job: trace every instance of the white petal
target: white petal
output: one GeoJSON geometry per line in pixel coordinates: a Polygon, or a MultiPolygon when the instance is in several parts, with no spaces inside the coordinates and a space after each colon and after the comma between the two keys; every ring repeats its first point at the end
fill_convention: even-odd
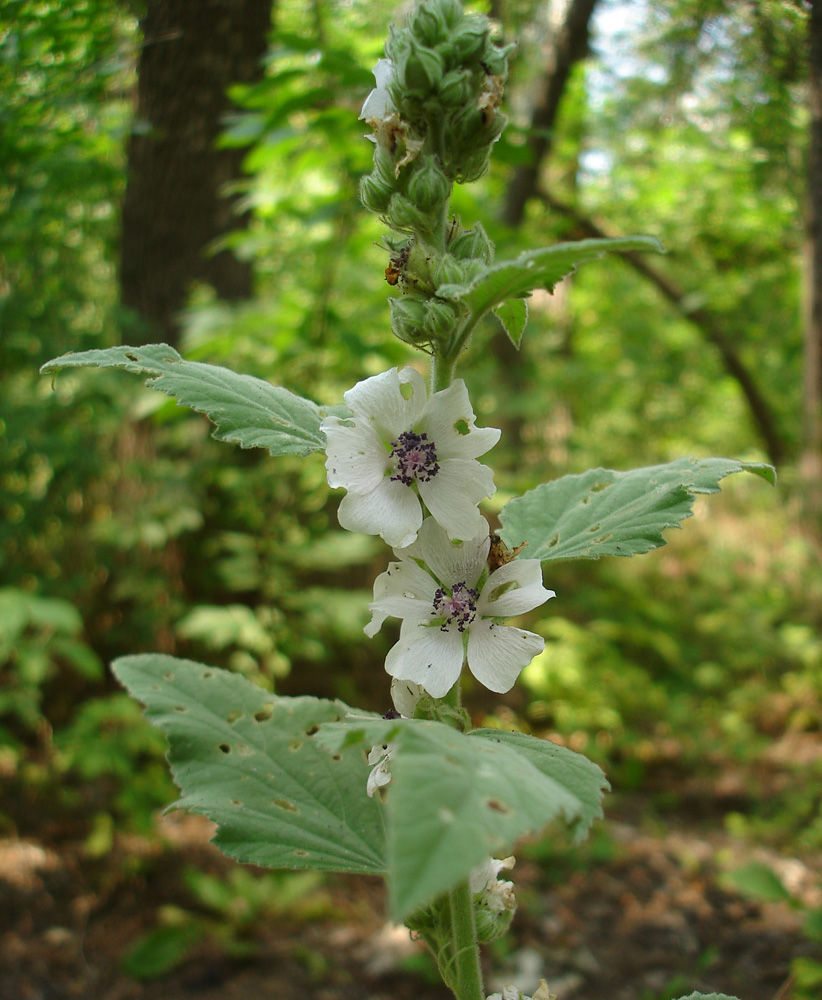
{"type": "Polygon", "coordinates": [[[424,689],[417,683],[392,677],[391,688],[391,697],[395,708],[404,718],[413,718],[417,704],[424,693],[424,689]]]}
{"type": "Polygon", "coordinates": [[[427,482],[418,482],[420,495],[434,518],[447,530],[449,537],[466,540],[474,537],[483,531],[484,519],[476,507],[483,498],[493,495],[495,488],[492,470],[474,460],[447,459],[440,462],[440,470],[427,482]]]}
{"type": "Polygon", "coordinates": [[[475,459],[486,453],[499,439],[501,431],[495,428],[476,428],[474,424],[475,418],[464,382],[459,378],[447,388],[436,393],[430,398],[427,410],[421,425],[436,443],[439,459],[450,458],[475,459]],[[463,424],[467,425],[468,433],[461,433],[456,427],[463,424]]]}
{"type": "Polygon", "coordinates": [[[379,631],[386,617],[411,618],[418,620],[424,620],[430,617],[437,585],[435,580],[412,560],[391,563],[386,571],[378,576],[374,583],[373,602],[368,605],[372,615],[371,621],[364,629],[366,635],[372,637],[379,631]]]}
{"type": "Polygon", "coordinates": [[[327,441],[327,457],[326,464],[328,483],[332,488],[341,487],[360,493],[367,493],[377,487],[391,466],[388,449],[368,422],[362,419],[354,421],[343,421],[335,417],[327,417],[321,425],[321,430],[325,433],[327,441]]]}
{"type": "Polygon", "coordinates": [[[441,698],[448,692],[457,680],[461,671],[464,658],[463,635],[456,629],[442,630],[435,626],[428,627],[417,624],[402,629],[399,642],[390,650],[385,663],[386,671],[393,677],[418,683],[433,697],[441,698]]]}
{"type": "Polygon", "coordinates": [[[486,620],[476,619],[469,628],[468,651],[468,663],[470,671],[484,686],[497,693],[504,693],[512,687],[521,671],[544,647],[544,640],[536,634],[508,626],[496,625],[486,620]]]}
{"type": "Polygon", "coordinates": [[[422,522],[422,513],[418,497],[410,488],[399,482],[384,479],[377,488],[365,496],[348,492],[341,502],[338,511],[338,520],[343,528],[368,534],[378,534],[390,545],[398,548],[412,543],[422,522]]]}
{"type": "Polygon", "coordinates": [[[484,617],[500,617],[507,618],[522,614],[539,606],[555,596],[554,592],[543,587],[541,565],[539,560],[515,559],[492,572],[486,582],[477,605],[478,613],[484,617]],[[507,590],[494,599],[494,594],[500,587],[512,583],[518,585],[507,590]]]}
{"type": "Polygon", "coordinates": [[[373,73],[377,87],[384,89],[392,82],[394,73],[394,68],[392,60],[388,58],[380,58],[375,65],[373,69],[373,73]]]}
{"type": "Polygon", "coordinates": [[[490,545],[488,524],[481,516],[483,534],[476,534],[462,543],[454,543],[450,541],[446,532],[433,517],[426,518],[420,530],[418,544],[414,552],[419,552],[424,561],[442,584],[450,588],[456,583],[463,582],[469,587],[474,587],[485,565],[490,545]]]}
{"type": "Polygon", "coordinates": [[[427,401],[424,378],[412,369],[406,367],[401,374],[395,367],[388,371],[360,382],[344,394],[344,400],[357,417],[363,417],[371,422],[379,435],[388,441],[395,440],[402,432],[410,430],[424,411],[427,401]],[[407,399],[401,390],[401,384],[409,384],[410,394],[407,399]]]}

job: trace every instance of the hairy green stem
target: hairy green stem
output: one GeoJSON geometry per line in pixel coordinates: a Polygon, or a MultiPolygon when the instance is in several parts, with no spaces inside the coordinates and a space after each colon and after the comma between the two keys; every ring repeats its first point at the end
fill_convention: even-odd
{"type": "Polygon", "coordinates": [[[439,357],[435,354],[432,358],[431,363],[431,389],[432,393],[446,388],[453,382],[456,364],[455,358],[445,358],[439,357]]]}
{"type": "Polygon", "coordinates": [[[449,893],[453,942],[453,960],[456,984],[455,994],[458,1000],[485,1000],[475,922],[473,899],[469,884],[467,880],[457,884],[449,893]]]}

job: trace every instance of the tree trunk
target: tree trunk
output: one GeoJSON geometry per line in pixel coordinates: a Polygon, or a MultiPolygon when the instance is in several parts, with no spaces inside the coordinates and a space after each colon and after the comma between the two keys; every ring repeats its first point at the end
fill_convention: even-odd
{"type": "Polygon", "coordinates": [[[597,0],[571,0],[564,22],[556,37],[548,55],[540,94],[532,116],[530,146],[532,158],[530,163],[517,168],[508,187],[503,221],[514,229],[521,223],[527,201],[535,194],[542,165],[550,152],[553,140],[553,132],[561,99],[573,66],[588,54],[589,25],[597,0]]]}
{"type": "Polygon", "coordinates": [[[128,148],[128,176],[122,214],[121,302],[136,314],[136,329],[129,331],[127,339],[136,344],[162,339],[173,345],[179,337],[178,314],[194,281],[209,283],[220,297],[231,301],[249,298],[252,291],[252,267],[225,250],[209,255],[211,242],[248,223],[236,210],[236,198],[224,196],[225,187],[241,175],[242,149],[215,149],[223,117],[231,107],[225,91],[232,83],[253,82],[262,77],[262,62],[271,21],[272,0],[147,0],[142,26],[143,43],[139,63],[135,122],[128,148]]]}
{"type": "Polygon", "coordinates": [[[809,23],[809,68],[810,136],[808,163],[806,276],[806,302],[803,409],[803,445],[799,471],[804,489],[805,508],[809,525],[817,536],[822,536],[822,0],[813,0],[809,23]]]}

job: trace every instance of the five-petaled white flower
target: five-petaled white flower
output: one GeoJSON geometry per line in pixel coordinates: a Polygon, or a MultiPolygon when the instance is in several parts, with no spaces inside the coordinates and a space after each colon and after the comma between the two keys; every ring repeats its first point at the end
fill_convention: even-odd
{"type": "Polygon", "coordinates": [[[477,428],[464,382],[458,379],[445,389],[428,396],[423,376],[408,366],[401,371],[393,369],[358,383],[343,396],[352,413],[351,418],[326,417],[320,426],[327,438],[327,476],[330,487],[344,487],[348,492],[339,506],[338,517],[341,525],[348,530],[380,535],[391,547],[404,547],[414,541],[423,519],[421,500],[452,539],[470,539],[487,528],[476,504],[495,491],[492,470],[475,460],[495,445],[501,432],[494,428],[477,428]]]}
{"type": "Polygon", "coordinates": [[[387,655],[385,666],[391,676],[418,683],[434,698],[443,697],[457,681],[466,657],[471,673],[490,690],[500,693],[510,690],[520,672],[544,647],[544,640],[532,632],[500,624],[500,620],[528,612],[556,595],[543,587],[539,560],[514,559],[486,576],[490,539],[487,528],[485,534],[464,542],[452,543],[433,518],[425,519],[415,543],[403,549],[394,549],[399,562],[394,562],[375,580],[371,621],[364,631],[373,637],[388,616],[402,619],[400,638],[387,655]]]}
{"type": "Polygon", "coordinates": [[[365,101],[359,117],[360,120],[364,120],[376,127],[381,120],[385,119],[395,111],[393,103],[387,89],[393,77],[393,64],[391,60],[386,58],[380,58],[373,69],[376,84],[376,88],[371,91],[365,101]]]}

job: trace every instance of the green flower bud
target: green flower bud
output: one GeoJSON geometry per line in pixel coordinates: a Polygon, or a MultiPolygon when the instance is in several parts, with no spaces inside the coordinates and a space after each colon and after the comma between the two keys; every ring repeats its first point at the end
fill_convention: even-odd
{"type": "Polygon", "coordinates": [[[425,212],[433,211],[446,202],[449,196],[452,184],[436,164],[433,157],[427,157],[414,173],[409,181],[407,191],[408,196],[418,208],[425,212]]]}
{"type": "Polygon", "coordinates": [[[389,222],[398,230],[412,232],[428,232],[431,224],[429,216],[418,208],[408,197],[396,192],[392,197],[386,216],[389,222]]]}
{"type": "Polygon", "coordinates": [[[450,303],[440,299],[429,299],[425,304],[425,314],[424,325],[429,334],[431,339],[439,339],[450,333],[454,328],[457,318],[456,308],[450,303]]]}
{"type": "Polygon", "coordinates": [[[421,4],[416,10],[409,23],[409,28],[417,40],[423,45],[433,47],[446,32],[445,20],[439,17],[435,5],[427,4],[421,4]]]}
{"type": "Polygon", "coordinates": [[[465,105],[474,94],[474,86],[471,71],[464,69],[448,72],[443,78],[439,93],[440,100],[447,107],[457,108],[465,105]]]}
{"type": "Polygon", "coordinates": [[[409,295],[390,298],[389,303],[392,329],[394,333],[402,342],[417,345],[427,343],[431,338],[424,330],[425,314],[425,299],[409,295]]]}
{"type": "Polygon", "coordinates": [[[465,17],[464,11],[462,5],[456,0],[434,0],[431,6],[435,8],[444,21],[448,28],[452,29],[462,21],[465,17]]]}
{"type": "Polygon", "coordinates": [[[417,45],[413,45],[404,65],[403,80],[407,89],[425,94],[438,89],[442,79],[444,68],[440,55],[433,49],[417,45]]]}
{"type": "Polygon", "coordinates": [[[475,907],[475,916],[478,939],[482,943],[489,943],[502,937],[508,930],[514,914],[514,910],[505,910],[501,912],[495,912],[484,905],[480,904],[475,907]]]}
{"type": "Polygon", "coordinates": [[[486,48],[489,31],[489,25],[486,17],[467,17],[451,37],[450,44],[457,60],[463,63],[469,62],[479,53],[483,53],[486,48]]]}
{"type": "Polygon", "coordinates": [[[395,170],[394,155],[385,147],[378,144],[375,150],[374,157],[374,169],[373,176],[383,185],[396,189],[395,170]]]}
{"type": "Polygon", "coordinates": [[[381,215],[385,213],[388,208],[394,189],[393,185],[387,185],[378,178],[375,173],[362,177],[360,181],[360,198],[365,208],[375,214],[381,215]]]}
{"type": "Polygon", "coordinates": [[[465,269],[451,254],[447,254],[437,259],[431,261],[431,272],[435,288],[445,284],[462,284],[465,279],[465,269]]]}
{"type": "Polygon", "coordinates": [[[461,234],[449,245],[449,250],[458,260],[479,259],[486,265],[492,263],[494,256],[494,246],[480,222],[476,222],[472,229],[461,234]]]}

